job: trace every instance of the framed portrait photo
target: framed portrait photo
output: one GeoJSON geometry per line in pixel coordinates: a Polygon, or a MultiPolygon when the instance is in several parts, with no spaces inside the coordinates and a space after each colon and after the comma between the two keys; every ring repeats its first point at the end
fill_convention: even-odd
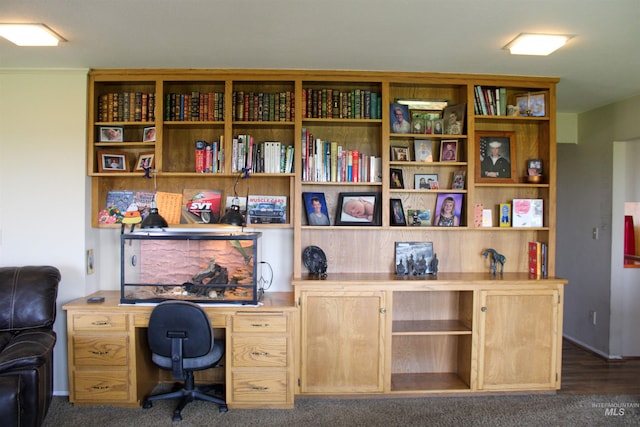
{"type": "Polygon", "coordinates": [[[442,140],[440,146],[440,158],[439,158],[441,162],[458,162],[458,140],[442,140]]]}
{"type": "Polygon", "coordinates": [[[315,226],[329,226],[330,224],[329,215],[324,193],[318,192],[303,192],[302,195],[305,207],[306,216],[308,225],[315,226]]]}
{"type": "Polygon", "coordinates": [[[463,194],[459,193],[442,193],[437,196],[436,206],[434,214],[434,226],[439,226],[450,227],[459,226],[461,221],[462,204],[463,200],[463,194]]]}
{"type": "Polygon", "coordinates": [[[390,224],[393,226],[406,226],[407,224],[401,199],[390,199],[390,224]]]}
{"type": "Polygon", "coordinates": [[[433,141],[429,139],[414,139],[414,146],[415,160],[418,162],[433,162],[433,141]]]}
{"type": "Polygon", "coordinates": [[[390,104],[390,129],[391,133],[404,133],[408,134],[411,133],[411,126],[409,113],[409,109],[407,105],[392,103],[394,104],[390,104]]]}
{"type": "Polygon", "coordinates": [[[338,203],[337,207],[335,225],[348,225],[363,226],[380,225],[381,221],[380,208],[380,193],[376,192],[341,192],[338,197],[338,203]]]}
{"type": "Polygon", "coordinates": [[[423,190],[428,189],[433,189],[432,186],[433,182],[438,183],[438,174],[414,174],[414,189],[419,189],[423,190]]]}
{"type": "Polygon", "coordinates": [[[129,172],[129,166],[127,153],[118,151],[105,150],[101,150],[97,152],[98,160],[98,172],[129,172]]]}
{"type": "Polygon", "coordinates": [[[145,127],[143,130],[143,142],[155,142],[156,140],[156,130],[155,126],[151,126],[153,127],[145,127]]]}
{"type": "Polygon", "coordinates": [[[392,146],[391,149],[391,160],[394,161],[409,161],[411,160],[409,152],[409,148],[404,146],[392,146]]]}
{"type": "Polygon", "coordinates": [[[463,103],[444,107],[443,114],[442,118],[444,122],[444,133],[452,135],[462,135],[464,128],[466,105],[467,104],[463,103]]]}
{"type": "Polygon", "coordinates": [[[434,256],[433,249],[433,242],[395,242],[395,269],[397,275],[422,275],[431,273],[432,267],[432,261],[434,256]]]}
{"type": "Polygon", "coordinates": [[[99,127],[99,142],[123,142],[123,134],[124,132],[123,127],[114,127],[99,127]]]}
{"type": "Polygon", "coordinates": [[[411,124],[411,133],[418,134],[426,134],[426,123],[429,117],[429,112],[422,110],[410,110],[411,124]]]}
{"type": "Polygon", "coordinates": [[[476,157],[479,161],[479,167],[476,168],[476,173],[475,180],[479,183],[512,183],[517,182],[516,169],[516,153],[515,132],[487,131],[476,132],[476,157]]]}
{"type": "Polygon", "coordinates": [[[390,171],[390,188],[393,189],[404,189],[403,173],[402,169],[395,168],[391,168],[390,171]]]}
{"type": "Polygon", "coordinates": [[[151,168],[151,170],[154,166],[155,153],[153,150],[148,152],[143,152],[139,153],[134,170],[135,171],[144,171],[146,167],[147,169],[151,168]]]}
{"type": "Polygon", "coordinates": [[[518,110],[518,114],[521,116],[544,117],[546,114],[545,92],[532,92],[528,93],[522,94],[516,96],[516,103],[518,110]]]}

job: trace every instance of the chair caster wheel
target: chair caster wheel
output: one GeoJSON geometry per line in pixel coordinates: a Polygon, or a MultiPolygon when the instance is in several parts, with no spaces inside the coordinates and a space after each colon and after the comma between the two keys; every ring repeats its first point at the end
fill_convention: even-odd
{"type": "Polygon", "coordinates": [[[153,404],[152,403],[151,401],[144,401],[142,405],[143,410],[144,409],[148,409],[151,408],[153,404]]]}
{"type": "Polygon", "coordinates": [[[224,406],[220,406],[219,409],[219,413],[224,413],[228,412],[228,408],[225,404],[224,406]]]}
{"type": "Polygon", "coordinates": [[[180,413],[174,413],[173,418],[172,416],[172,421],[175,422],[182,421],[183,419],[180,413]]]}

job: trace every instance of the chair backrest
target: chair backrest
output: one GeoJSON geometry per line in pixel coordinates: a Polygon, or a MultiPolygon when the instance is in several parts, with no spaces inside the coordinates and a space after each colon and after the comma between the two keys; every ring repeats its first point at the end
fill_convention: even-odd
{"type": "Polygon", "coordinates": [[[61,277],[59,270],[51,266],[24,266],[22,267],[0,267],[0,331],[14,331],[38,328],[46,328],[51,329],[56,317],[56,303],[58,288],[61,277]]]}
{"type": "Polygon", "coordinates": [[[153,310],[151,314],[148,329],[148,343],[152,353],[165,357],[172,357],[173,338],[182,338],[182,358],[194,358],[206,355],[213,347],[214,341],[213,332],[209,317],[203,309],[196,304],[186,301],[173,300],[160,303],[153,310]]]}

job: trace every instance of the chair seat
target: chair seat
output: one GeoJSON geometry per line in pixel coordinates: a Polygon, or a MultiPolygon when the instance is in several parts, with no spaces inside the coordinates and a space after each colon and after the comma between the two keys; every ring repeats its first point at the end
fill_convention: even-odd
{"type": "MultiPolygon", "coordinates": [[[[224,354],[225,348],[224,341],[215,341],[213,351],[207,354],[207,355],[196,358],[183,358],[183,369],[188,370],[199,370],[208,369],[217,364],[224,354]]],[[[153,362],[162,368],[170,370],[172,369],[172,357],[163,356],[153,353],[152,358],[153,362]]]]}

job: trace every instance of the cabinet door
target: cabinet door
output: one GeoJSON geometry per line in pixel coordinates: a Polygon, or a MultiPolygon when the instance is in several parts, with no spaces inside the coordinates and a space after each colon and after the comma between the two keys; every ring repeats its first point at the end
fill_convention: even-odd
{"type": "Polygon", "coordinates": [[[480,331],[478,377],[480,389],[494,390],[527,389],[554,389],[559,387],[559,364],[561,348],[560,341],[559,317],[561,311],[560,294],[557,289],[542,290],[500,291],[482,291],[480,299],[480,331]]]}
{"type": "Polygon", "coordinates": [[[383,388],[383,372],[384,362],[383,335],[385,318],[384,311],[385,304],[384,292],[316,292],[307,291],[301,293],[301,393],[336,393],[381,392],[383,388]]]}

